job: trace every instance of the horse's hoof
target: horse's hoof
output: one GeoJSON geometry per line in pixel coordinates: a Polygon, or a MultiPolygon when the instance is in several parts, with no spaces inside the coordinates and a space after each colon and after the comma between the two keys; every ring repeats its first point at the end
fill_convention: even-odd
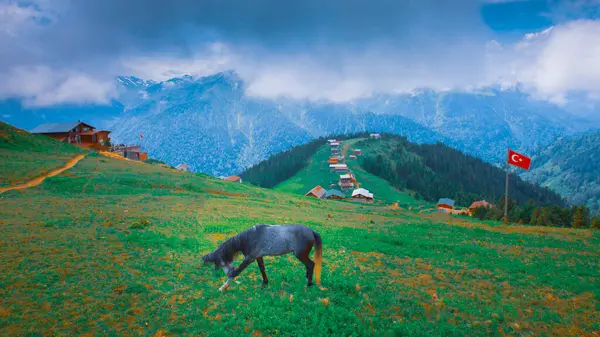
{"type": "Polygon", "coordinates": [[[239,285],[242,283],[237,280],[235,280],[235,283],[239,285]]]}
{"type": "Polygon", "coordinates": [[[261,288],[261,289],[265,289],[268,285],[268,283],[262,283],[261,288]]]}

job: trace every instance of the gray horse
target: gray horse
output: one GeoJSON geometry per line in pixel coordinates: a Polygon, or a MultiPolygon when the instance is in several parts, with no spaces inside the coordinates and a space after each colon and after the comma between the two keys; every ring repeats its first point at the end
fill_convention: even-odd
{"type": "Polygon", "coordinates": [[[266,286],[268,282],[263,259],[264,256],[277,256],[292,252],[306,267],[306,275],[308,282],[308,287],[312,285],[313,270],[315,272],[316,282],[320,285],[320,280],[322,257],[322,243],[320,235],[315,231],[303,225],[264,225],[260,224],[249,228],[224,242],[214,251],[203,256],[204,264],[215,263],[215,270],[221,267],[228,276],[228,280],[218,289],[221,291],[226,290],[234,279],[252,262],[257,261],[263,280],[262,287],[266,286]],[[237,269],[233,264],[234,257],[240,253],[244,254],[244,259],[237,269]],[[314,262],[308,256],[314,244],[315,249],[314,262]]]}

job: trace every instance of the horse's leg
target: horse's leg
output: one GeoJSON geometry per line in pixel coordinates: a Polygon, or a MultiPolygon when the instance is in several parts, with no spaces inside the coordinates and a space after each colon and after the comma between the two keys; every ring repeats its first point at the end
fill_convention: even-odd
{"type": "Polygon", "coordinates": [[[233,279],[239,275],[249,264],[253,262],[254,259],[250,258],[247,255],[246,257],[238,267],[231,270],[230,271],[228,277],[229,275],[229,278],[233,279]]]}
{"type": "Polygon", "coordinates": [[[264,289],[268,284],[268,280],[265,269],[263,257],[260,257],[256,259],[263,279],[262,288],[264,289]]]}
{"type": "MultiPolygon", "coordinates": [[[[236,267],[235,266],[233,263],[222,267],[226,275],[228,275],[230,270],[232,270],[236,267]]],[[[234,280],[237,285],[241,284],[238,280],[234,280]]]]}
{"type": "Polygon", "coordinates": [[[294,252],[295,256],[305,265],[306,269],[306,277],[308,282],[308,286],[312,286],[312,279],[314,267],[315,263],[309,258],[309,253],[312,247],[308,247],[308,249],[306,249],[300,252],[294,252]]]}

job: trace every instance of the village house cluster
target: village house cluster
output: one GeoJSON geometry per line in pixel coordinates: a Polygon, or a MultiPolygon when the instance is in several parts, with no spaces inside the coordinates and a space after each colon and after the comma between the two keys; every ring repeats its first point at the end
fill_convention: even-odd
{"type": "MultiPolygon", "coordinates": [[[[312,189],[305,195],[321,199],[336,199],[341,200],[346,199],[346,195],[344,191],[352,191],[351,196],[352,201],[371,203],[374,201],[374,195],[365,188],[360,188],[357,180],[355,176],[344,162],[346,158],[342,153],[341,147],[343,143],[341,140],[329,139],[328,142],[331,154],[327,162],[331,172],[341,173],[337,184],[331,184],[329,191],[319,185],[312,189]],[[339,189],[334,188],[338,185],[339,189]]],[[[354,159],[363,154],[361,149],[353,149],[349,158],[354,159]]],[[[375,135],[380,136],[372,133],[371,138],[375,135]]]]}

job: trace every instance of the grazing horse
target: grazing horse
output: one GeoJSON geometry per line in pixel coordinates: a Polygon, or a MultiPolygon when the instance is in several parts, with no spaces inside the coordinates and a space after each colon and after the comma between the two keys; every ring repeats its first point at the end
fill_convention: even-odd
{"type": "Polygon", "coordinates": [[[265,269],[263,257],[283,255],[292,252],[306,267],[306,275],[309,287],[312,283],[313,271],[315,272],[316,282],[320,285],[320,280],[322,256],[322,243],[320,235],[315,231],[303,225],[266,225],[258,224],[240,233],[224,242],[214,251],[203,256],[204,264],[215,263],[215,270],[221,267],[228,276],[228,280],[218,289],[221,291],[226,290],[234,279],[250,264],[256,260],[263,279],[262,288],[269,284],[265,269]],[[244,254],[244,261],[236,268],[232,264],[235,256],[240,253],[244,254]],[[315,248],[314,263],[308,256],[314,244],[315,248]]]}

